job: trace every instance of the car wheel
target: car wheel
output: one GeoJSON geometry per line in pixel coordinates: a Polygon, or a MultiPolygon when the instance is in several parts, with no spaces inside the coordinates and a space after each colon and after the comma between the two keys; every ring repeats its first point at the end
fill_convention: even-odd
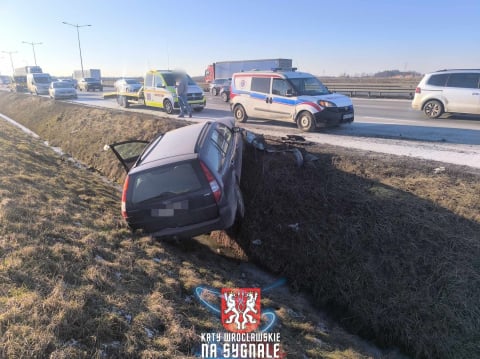
{"type": "Polygon", "coordinates": [[[229,101],[229,97],[227,93],[223,92],[221,95],[222,99],[224,102],[228,102],[229,101]]]}
{"type": "Polygon", "coordinates": [[[211,91],[211,92],[213,96],[217,96],[218,93],[216,88],[214,86],[211,91]]]}
{"type": "Polygon", "coordinates": [[[431,100],[427,102],[426,102],[423,109],[425,114],[428,118],[434,119],[440,117],[443,113],[444,110],[441,102],[436,100],[431,100]]]}
{"type": "Polygon", "coordinates": [[[315,124],[313,116],[310,112],[306,111],[302,111],[304,112],[301,112],[297,119],[297,124],[298,128],[302,130],[302,131],[309,132],[313,131],[315,128],[315,124]]]}
{"type": "Polygon", "coordinates": [[[236,105],[234,108],[234,115],[235,119],[237,122],[241,122],[243,123],[247,121],[248,117],[244,108],[242,105],[236,105]]]}
{"type": "Polygon", "coordinates": [[[166,99],[163,103],[163,106],[167,114],[172,114],[174,110],[173,106],[170,100],[166,99]]]}

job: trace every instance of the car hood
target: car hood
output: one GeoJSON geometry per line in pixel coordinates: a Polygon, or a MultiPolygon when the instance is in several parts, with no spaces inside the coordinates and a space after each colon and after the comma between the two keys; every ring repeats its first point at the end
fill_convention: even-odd
{"type": "Polygon", "coordinates": [[[338,106],[336,107],[351,106],[352,102],[350,98],[344,95],[335,93],[330,94],[315,96],[299,96],[298,99],[299,102],[312,102],[316,103],[320,100],[324,100],[329,101],[338,106]]]}

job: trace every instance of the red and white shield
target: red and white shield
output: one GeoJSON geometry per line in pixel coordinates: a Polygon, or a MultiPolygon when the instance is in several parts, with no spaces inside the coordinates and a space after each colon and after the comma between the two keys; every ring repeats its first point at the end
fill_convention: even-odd
{"type": "Polygon", "coordinates": [[[221,321],[225,329],[231,332],[241,333],[245,333],[253,331],[260,325],[261,315],[261,288],[222,288],[221,295],[221,321]]]}

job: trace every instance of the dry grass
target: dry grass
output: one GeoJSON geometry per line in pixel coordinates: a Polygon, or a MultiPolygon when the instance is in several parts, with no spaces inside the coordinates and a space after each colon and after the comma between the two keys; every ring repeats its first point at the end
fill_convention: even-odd
{"type": "MultiPolygon", "coordinates": [[[[253,285],[266,286],[274,280],[245,262],[224,259],[199,241],[185,241],[178,244],[154,242],[149,238],[130,234],[119,215],[119,193],[117,188],[93,172],[78,168],[75,164],[57,155],[38,141],[1,121],[0,130],[0,236],[0,358],[175,358],[192,357],[198,345],[200,332],[222,330],[219,321],[193,298],[193,289],[198,285],[220,288],[227,286],[245,287],[253,285]]],[[[300,295],[290,293],[283,287],[264,296],[264,306],[274,307],[281,320],[276,329],[281,332],[283,345],[291,358],[345,358],[402,357],[395,351],[381,351],[347,333],[309,305],[300,295]]],[[[100,119],[90,118],[90,123],[74,137],[66,135],[60,127],[56,134],[58,145],[64,141],[74,148],[82,142],[89,143],[91,137],[110,136],[113,121],[125,121],[120,132],[125,131],[128,123],[122,116],[111,115],[111,119],[105,116],[100,119]],[[105,127],[92,132],[88,126],[103,123],[105,127]]],[[[22,99],[38,102],[36,108],[44,101],[48,107],[51,101],[20,96],[15,105],[21,109],[22,99]]],[[[44,113],[32,120],[40,127],[51,119],[44,113]]],[[[105,154],[90,150],[90,156],[100,158],[105,154]]],[[[64,116],[74,123],[78,121],[70,112],[64,116]]],[[[0,112],[6,113],[2,100],[0,94],[0,112]]],[[[158,119],[157,126],[171,126],[158,119]]],[[[85,108],[81,116],[92,113],[85,108]]],[[[133,129],[128,136],[137,135],[133,129]]],[[[9,116],[22,120],[10,112],[9,116]]],[[[4,95],[11,101],[11,95],[4,95]]]]}
{"type": "Polygon", "coordinates": [[[293,159],[263,154],[250,149],[246,156],[246,169],[243,185],[247,209],[245,222],[238,240],[248,256],[273,271],[287,275],[297,287],[311,292],[318,304],[332,309],[340,320],[354,331],[385,345],[397,344],[413,356],[421,358],[471,358],[480,356],[480,301],[480,183],[478,173],[470,173],[464,168],[448,166],[445,173],[435,174],[433,170],[440,164],[376,154],[357,153],[328,146],[308,148],[319,160],[303,169],[295,169],[293,159]],[[252,240],[261,240],[261,245],[255,245],[252,240]]]}
{"type": "MultiPolygon", "coordinates": [[[[480,184],[478,172],[447,164],[444,173],[436,174],[432,170],[440,164],[419,160],[361,152],[323,145],[307,148],[320,159],[304,169],[296,169],[293,159],[283,155],[267,155],[250,149],[246,154],[242,183],[247,209],[246,219],[238,238],[238,246],[227,252],[230,256],[245,255],[272,271],[287,276],[291,286],[311,293],[316,304],[329,308],[345,326],[384,345],[397,345],[417,358],[480,358],[480,243],[480,184]]],[[[39,326],[44,300],[50,296],[60,278],[74,293],[62,297],[61,305],[79,300],[78,308],[50,316],[59,319],[54,323],[83,323],[73,330],[81,338],[82,348],[91,355],[103,350],[115,354],[141,353],[145,356],[175,357],[188,354],[192,344],[191,334],[180,340],[172,340],[171,333],[208,330],[216,325],[199,307],[184,301],[198,282],[214,286],[251,284],[259,281],[258,276],[242,277],[243,268],[212,255],[198,242],[184,242],[181,250],[139,238],[133,242],[118,218],[118,194],[105,184],[87,185],[79,175],[55,176],[44,188],[35,187],[69,163],[49,156],[50,166],[38,163],[45,155],[36,156],[25,140],[22,149],[31,154],[15,169],[7,168],[5,173],[16,174],[29,166],[38,171],[37,180],[26,170],[1,194],[2,207],[16,205],[1,218],[10,228],[2,233],[2,253],[10,254],[4,263],[10,270],[0,270],[0,277],[17,283],[1,297],[10,309],[0,327],[2,338],[35,338],[36,329],[46,336],[43,340],[31,340],[38,352],[62,349],[69,340],[59,336],[66,327],[49,332],[50,322],[39,326]],[[45,218],[55,218],[55,225],[29,212],[40,202],[51,204],[45,218]],[[152,341],[140,328],[160,327],[152,341]],[[69,247],[59,246],[56,253],[51,244],[60,237],[69,247]],[[129,323],[121,313],[126,312],[136,319],[129,323]],[[30,265],[36,267],[27,275],[23,274],[30,265]],[[28,191],[18,183],[29,184],[28,191]],[[26,300],[13,300],[19,294],[26,300]],[[15,318],[23,318],[16,327],[15,318]],[[26,203],[17,206],[18,198],[26,203]]],[[[81,160],[113,179],[122,179],[123,171],[110,154],[100,151],[105,142],[138,137],[150,138],[159,130],[172,128],[181,124],[136,114],[87,109],[40,98],[0,94],[0,111],[9,115],[81,160]]],[[[322,331],[318,317],[294,297],[277,292],[273,302],[281,319],[281,329],[290,357],[398,357],[396,352],[385,354],[334,330],[322,331]]],[[[20,343],[12,341],[7,348],[21,348],[20,343]]]]}

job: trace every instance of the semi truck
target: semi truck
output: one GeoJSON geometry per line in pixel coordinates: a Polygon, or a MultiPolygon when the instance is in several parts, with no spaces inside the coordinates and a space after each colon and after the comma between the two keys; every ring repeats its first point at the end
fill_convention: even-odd
{"type": "Polygon", "coordinates": [[[25,66],[17,68],[16,69],[15,67],[13,76],[25,76],[30,73],[41,73],[43,72],[41,67],[39,66],[25,66]]]}
{"type": "Polygon", "coordinates": [[[82,70],[75,70],[72,75],[73,79],[79,80],[82,78],[93,78],[97,80],[101,81],[101,70],[99,69],[84,69],[82,73],[82,70]]]}
{"type": "Polygon", "coordinates": [[[257,70],[287,69],[292,69],[292,59],[286,59],[278,58],[276,59],[265,59],[251,60],[229,61],[216,62],[209,65],[205,71],[205,82],[209,83],[216,79],[224,78],[225,79],[231,78],[233,73],[246,71],[257,70]]]}
{"type": "MultiPolygon", "coordinates": [[[[176,78],[179,73],[169,70],[151,70],[146,72],[144,79],[144,84],[138,92],[117,91],[108,93],[104,93],[103,98],[116,98],[119,105],[123,107],[127,108],[132,104],[137,104],[164,109],[169,114],[173,113],[175,109],[179,109],[179,105],[178,98],[176,94],[176,78]]],[[[194,111],[199,112],[203,110],[206,104],[206,99],[202,89],[192,80],[190,76],[186,75],[188,79],[188,91],[187,96],[188,102],[194,111]]]]}

